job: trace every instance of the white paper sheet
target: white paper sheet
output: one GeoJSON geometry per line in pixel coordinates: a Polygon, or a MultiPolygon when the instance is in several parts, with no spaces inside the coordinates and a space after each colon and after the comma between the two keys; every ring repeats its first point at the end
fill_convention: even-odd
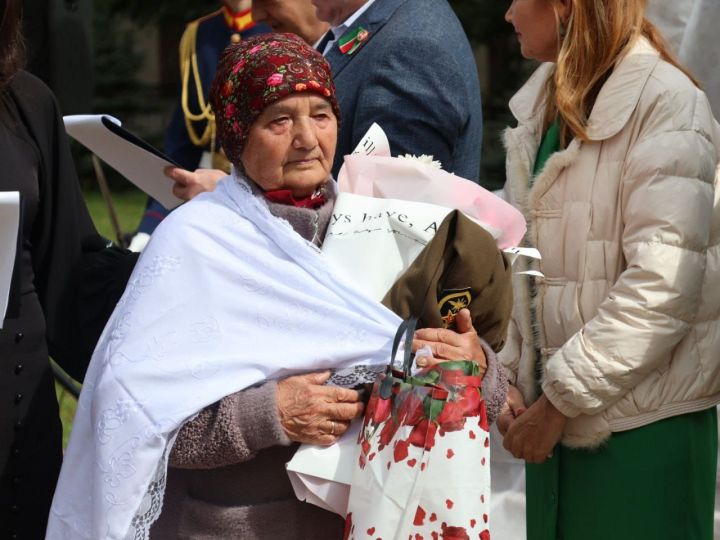
{"type": "Polygon", "coordinates": [[[352,155],[360,154],[365,155],[370,155],[388,157],[390,156],[390,148],[388,139],[384,131],[377,123],[373,123],[354,150],[353,149],[352,155]]]}
{"type": "Polygon", "coordinates": [[[18,191],[11,192],[0,192],[0,252],[2,256],[0,260],[0,329],[2,329],[8,305],[10,289],[16,255],[18,239],[20,211],[20,196],[18,191]]]}
{"type": "Polygon", "coordinates": [[[168,209],[172,209],[184,202],[172,194],[173,181],[163,174],[166,167],[176,165],[159,151],[125,130],[114,130],[112,125],[121,126],[120,121],[108,115],[74,115],[63,117],[67,133],[89,149],[105,162],[146,193],[155,199],[168,209]]]}
{"type": "Polygon", "coordinates": [[[288,474],[297,498],[332,512],[336,513],[344,518],[346,514],[353,471],[353,465],[359,457],[359,447],[357,440],[362,421],[358,420],[352,422],[349,429],[336,443],[328,447],[304,444],[296,452],[291,460],[287,465],[288,474]]]}
{"type": "Polygon", "coordinates": [[[342,192],[337,196],[331,220],[323,244],[322,251],[341,271],[369,296],[380,301],[392,286],[432,239],[445,218],[453,209],[420,202],[369,197],[342,192]]]}

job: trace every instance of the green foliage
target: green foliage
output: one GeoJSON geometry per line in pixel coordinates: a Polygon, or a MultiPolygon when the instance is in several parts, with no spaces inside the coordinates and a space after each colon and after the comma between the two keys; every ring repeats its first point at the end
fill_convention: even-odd
{"type": "Polygon", "coordinates": [[[135,48],[136,35],[131,29],[123,27],[104,1],[97,1],[94,13],[95,53],[96,95],[94,107],[96,111],[115,115],[128,115],[139,114],[154,110],[154,104],[146,98],[153,88],[138,81],[137,74],[142,67],[144,58],[135,48]]]}
{"type": "MultiPolygon", "coordinates": [[[[163,107],[157,88],[139,81],[138,74],[143,67],[144,55],[136,48],[137,29],[132,28],[127,21],[122,19],[107,0],[95,0],[93,13],[95,98],[93,104],[93,112],[112,115],[120,119],[124,125],[144,138],[155,144],[159,143],[162,133],[147,132],[143,129],[143,123],[136,121],[148,114],[152,114],[163,107]]],[[[95,186],[95,175],[89,153],[80,145],[75,142],[72,146],[79,174],[85,187],[95,186]]],[[[105,165],[104,170],[109,184],[113,190],[125,190],[131,186],[127,180],[105,165]]]]}
{"type": "Polygon", "coordinates": [[[496,35],[504,36],[511,32],[511,26],[504,21],[504,15],[509,6],[509,1],[487,0],[448,0],[461,22],[470,41],[476,43],[491,43],[496,35]]]}
{"type": "Polygon", "coordinates": [[[219,0],[175,0],[171,1],[163,0],[148,1],[144,0],[100,0],[96,3],[104,3],[111,15],[122,15],[128,17],[135,23],[140,25],[153,24],[182,23],[192,20],[220,7],[221,3],[219,0]]]}
{"type": "MultiPolygon", "coordinates": [[[[134,186],[129,189],[118,192],[113,192],[113,203],[121,230],[125,233],[133,232],[137,227],[143,214],[147,198],[145,194],[134,186]]],[[[115,235],[106,205],[99,191],[89,190],[84,193],[85,201],[94,223],[99,233],[106,238],[114,239],[115,235]]]]}
{"type": "Polygon", "coordinates": [[[473,47],[482,47],[487,51],[488,79],[483,81],[483,87],[488,89],[483,95],[483,141],[481,157],[480,183],[485,187],[493,190],[501,188],[505,181],[505,153],[501,137],[504,128],[515,123],[508,107],[509,100],[520,87],[528,74],[528,64],[520,55],[512,26],[504,20],[504,15],[509,6],[510,1],[484,0],[449,0],[459,19],[473,47]]]}

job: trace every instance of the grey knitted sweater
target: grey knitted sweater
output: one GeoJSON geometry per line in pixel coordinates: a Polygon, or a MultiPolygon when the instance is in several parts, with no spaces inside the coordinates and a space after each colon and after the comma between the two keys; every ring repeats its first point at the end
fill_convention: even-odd
{"type": "MultiPolygon", "coordinates": [[[[342,537],[344,520],[338,516],[296,499],[285,469],[297,446],[286,437],[280,423],[276,403],[277,384],[272,381],[228,396],[206,408],[181,428],[171,452],[162,514],[151,530],[151,539],[213,539],[274,540],[337,539],[342,537]]],[[[334,201],[330,200],[316,211],[269,203],[269,208],[274,215],[287,220],[301,236],[316,243],[322,238],[329,222],[334,201]]],[[[507,380],[492,351],[485,347],[488,357],[488,370],[484,378],[483,389],[491,422],[496,417],[504,401],[507,390],[507,380]]]]}

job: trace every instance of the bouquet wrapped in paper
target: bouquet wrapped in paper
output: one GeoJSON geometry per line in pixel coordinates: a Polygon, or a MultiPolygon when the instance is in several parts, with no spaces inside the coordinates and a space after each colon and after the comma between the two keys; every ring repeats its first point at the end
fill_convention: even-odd
{"type": "Polygon", "coordinates": [[[339,193],[323,246],[323,253],[358,285],[374,298],[381,299],[397,279],[410,265],[435,235],[444,219],[454,210],[460,211],[492,236],[500,249],[516,246],[525,234],[526,224],[521,213],[505,201],[475,183],[456,176],[420,160],[377,156],[351,155],[346,157],[338,179],[339,193]]]}
{"type": "MultiPolygon", "coordinates": [[[[339,192],[322,249],[324,257],[369,296],[383,303],[403,318],[419,317],[425,326],[451,326],[454,314],[464,307],[471,309],[474,325],[496,351],[501,346],[510,312],[510,266],[527,226],[521,213],[497,196],[472,182],[438,169],[430,159],[393,158],[385,155],[348,155],[338,178],[339,192]]],[[[435,502],[445,503],[434,491],[433,482],[425,483],[423,503],[418,503],[418,493],[404,494],[402,512],[391,510],[398,520],[406,511],[412,513],[411,520],[403,518],[402,528],[422,520],[413,533],[429,538],[444,533],[438,515],[447,515],[445,537],[463,527],[476,538],[481,533],[488,537],[486,502],[489,496],[489,464],[478,470],[478,463],[487,462],[487,426],[482,427],[484,402],[463,425],[474,427],[455,431],[437,427],[439,400],[454,411],[459,389],[451,390],[444,399],[436,398],[434,413],[428,414],[418,409],[408,417],[409,396],[431,395],[427,384],[410,391],[407,381],[386,374],[384,384],[405,397],[392,399],[394,415],[378,423],[375,412],[369,413],[358,443],[355,429],[330,448],[302,445],[287,468],[298,497],[345,516],[350,511],[348,535],[364,537],[380,525],[369,522],[377,516],[370,503],[359,502],[364,497],[380,499],[432,475],[458,478],[470,471],[476,477],[483,497],[473,499],[472,518],[455,518],[470,512],[459,502],[452,515],[449,508],[436,508],[435,502]],[[430,475],[415,476],[425,458],[425,468],[432,453],[434,466],[430,475]],[[395,462],[396,443],[409,454],[402,461],[395,462]],[[363,461],[373,476],[358,476],[358,464],[363,461]],[[469,439],[481,442],[476,447],[456,453],[469,439]],[[422,417],[424,422],[408,423],[406,419],[422,417]],[[456,456],[443,462],[437,455],[456,456]],[[421,446],[408,443],[426,438],[421,446]],[[399,413],[405,418],[395,425],[399,413]]],[[[381,385],[375,387],[373,406],[379,398],[381,385]]],[[[442,371],[440,367],[427,375],[432,378],[442,371]]],[[[372,537],[394,538],[397,531],[387,536],[376,534],[372,537]]]]}

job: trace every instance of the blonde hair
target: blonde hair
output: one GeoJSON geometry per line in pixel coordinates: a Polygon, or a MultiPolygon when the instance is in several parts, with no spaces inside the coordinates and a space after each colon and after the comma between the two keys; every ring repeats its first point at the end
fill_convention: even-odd
{"type": "Polygon", "coordinates": [[[572,11],[565,27],[564,36],[560,31],[559,0],[548,0],[554,4],[558,23],[558,37],[560,48],[553,75],[548,82],[548,94],[550,98],[545,118],[547,124],[559,117],[561,124],[561,143],[565,147],[571,135],[584,141],[588,141],[587,132],[588,119],[600,89],[611,73],[615,65],[629,50],[639,36],[645,36],[658,51],[662,59],[679,68],[697,85],[697,81],[676,59],[658,30],[645,17],[645,0],[572,0],[572,11]]]}

